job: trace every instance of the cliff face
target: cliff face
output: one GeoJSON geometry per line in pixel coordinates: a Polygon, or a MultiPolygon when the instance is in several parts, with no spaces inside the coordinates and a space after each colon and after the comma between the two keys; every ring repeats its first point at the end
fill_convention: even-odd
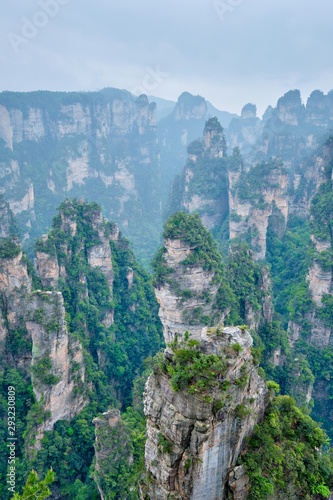
{"type": "Polygon", "coordinates": [[[89,402],[84,396],[86,391],[84,387],[85,377],[85,371],[81,344],[69,336],[65,319],[65,312],[62,294],[58,292],[44,292],[38,291],[32,293],[28,301],[27,310],[27,329],[32,339],[32,384],[37,401],[43,403],[44,411],[49,412],[49,417],[38,428],[37,442],[41,439],[45,430],[52,430],[55,422],[59,420],[70,420],[89,402]]]}
{"type": "Polygon", "coordinates": [[[200,137],[206,121],[211,117],[218,117],[219,120],[223,127],[227,127],[232,119],[237,116],[226,112],[220,111],[215,108],[201,96],[194,96],[187,92],[180,95],[172,113],[159,121],[157,129],[160,152],[160,157],[162,181],[162,197],[163,205],[167,206],[168,197],[170,189],[177,175],[181,174],[184,165],[188,157],[187,152],[187,148],[190,143],[200,137]]]}
{"type": "Polygon", "coordinates": [[[287,173],[283,165],[276,163],[270,164],[260,164],[253,168],[248,173],[233,171],[229,172],[229,207],[230,211],[229,230],[230,239],[244,236],[246,233],[250,235],[250,242],[257,260],[266,258],[266,244],[267,230],[270,222],[274,223],[274,217],[280,217],[280,225],[283,231],[287,224],[289,212],[288,179],[287,173]]]}
{"type": "Polygon", "coordinates": [[[200,314],[204,316],[208,316],[212,313],[214,301],[219,287],[219,283],[214,283],[214,279],[215,273],[206,271],[200,266],[190,268],[183,264],[184,260],[192,253],[193,249],[183,241],[179,239],[177,240],[167,239],[165,242],[165,260],[169,268],[173,270],[173,277],[174,283],[178,283],[176,287],[167,283],[155,289],[155,293],[160,306],[159,315],[163,325],[164,336],[166,343],[174,341],[176,335],[183,339],[186,331],[190,331],[193,338],[199,340],[201,337],[202,326],[199,321],[195,321],[195,313],[200,307],[200,314]]]}
{"type": "Polygon", "coordinates": [[[226,159],[226,139],[221,126],[216,118],[211,118],[206,122],[203,133],[203,139],[197,139],[188,146],[187,150],[188,154],[188,158],[180,178],[175,181],[170,194],[169,203],[167,214],[171,214],[179,210],[184,210],[190,213],[198,212],[206,227],[214,231],[215,228],[219,228],[225,219],[228,211],[228,159],[226,159]]]}
{"type": "MultiPolygon", "coordinates": [[[[217,153],[212,148],[212,141],[206,139],[206,130],[203,142],[196,140],[188,146],[188,159],[180,178],[176,179],[170,194],[169,207],[169,214],[176,210],[184,210],[190,213],[197,211],[205,225],[224,246],[228,239],[240,238],[246,240],[252,247],[258,260],[266,258],[267,240],[267,233],[272,230],[282,239],[291,217],[301,217],[305,219],[309,218],[310,204],[322,181],[328,153],[328,146],[319,148],[320,141],[329,128],[332,118],[329,112],[331,95],[319,99],[310,98],[307,107],[303,105],[298,91],[289,92],[279,100],[276,109],[268,110],[260,127],[255,115],[255,105],[248,105],[244,107],[241,118],[233,120],[226,132],[226,142],[230,144],[230,131],[235,124],[253,120],[260,132],[251,152],[244,153],[249,143],[233,141],[233,146],[238,146],[245,155],[243,160],[236,149],[231,156],[227,157],[224,151],[218,166],[217,153]],[[227,227],[226,218],[229,214],[229,223],[227,227]],[[321,123],[318,117],[323,117],[321,123]]],[[[216,144],[220,141],[215,131],[216,144]]]]}
{"type": "Polygon", "coordinates": [[[13,329],[19,326],[20,321],[24,318],[25,312],[25,303],[27,294],[29,294],[31,290],[31,280],[27,272],[27,266],[25,262],[22,262],[22,252],[20,251],[17,256],[0,259],[0,288],[2,296],[2,303],[5,309],[9,328],[13,329]]]}
{"type": "Polygon", "coordinates": [[[262,130],[261,120],[257,116],[257,110],[255,105],[251,104],[248,104],[243,107],[240,118],[234,118],[231,122],[226,132],[228,146],[231,150],[235,147],[239,147],[242,154],[246,157],[258,139],[262,130]]]}
{"type": "Polygon", "coordinates": [[[288,92],[278,100],[276,107],[269,106],[263,116],[261,121],[254,122],[253,115],[249,115],[250,109],[248,104],[244,109],[249,112],[245,114],[247,122],[250,126],[252,118],[252,132],[247,135],[242,134],[243,128],[246,129],[244,120],[233,122],[227,133],[230,143],[234,146],[239,146],[248,163],[253,165],[260,161],[267,161],[272,157],[281,159],[287,167],[293,170],[301,160],[315,150],[322,141],[322,137],[331,129],[333,120],[332,107],[333,97],[331,91],[326,95],[319,91],[314,91],[308,99],[306,105],[303,104],[299,90],[293,90],[288,92]],[[235,131],[239,134],[237,138],[235,131]]]}
{"type": "MultiPolygon", "coordinates": [[[[258,375],[258,368],[251,354],[252,338],[245,328],[225,327],[220,323],[231,312],[227,304],[218,307],[218,295],[221,299],[221,278],[217,267],[207,270],[208,261],[217,258],[212,249],[198,250],[205,239],[206,234],[200,234],[196,243],[189,243],[184,223],[176,215],[171,219],[176,226],[172,229],[170,219],[165,227],[166,233],[184,234],[181,238],[166,236],[163,256],[165,279],[164,283],[156,287],[155,292],[160,305],[160,316],[163,326],[165,340],[168,346],[147,382],[144,395],[144,405],[147,418],[147,437],[145,457],[148,474],[146,484],[142,488],[142,498],[161,499],[173,498],[180,499],[227,499],[226,485],[228,475],[236,463],[246,437],[261,418],[265,409],[266,384],[258,375]],[[216,327],[204,326],[215,321],[216,327]],[[194,257],[201,255],[201,260],[194,257]]],[[[188,226],[187,230],[193,236],[194,228],[188,226]]]]}
{"type": "MultiPolygon", "coordinates": [[[[148,274],[141,268],[116,224],[103,219],[101,209],[96,203],[87,204],[81,199],[63,201],[53,222],[52,231],[36,242],[35,270],[21,250],[11,226],[12,214],[7,204],[0,205],[3,224],[0,242],[0,337],[3,368],[1,375],[2,403],[5,384],[16,387],[18,405],[17,418],[18,440],[17,457],[27,470],[34,468],[41,474],[52,465],[59,477],[65,478],[64,487],[58,481],[54,488],[53,498],[67,497],[73,477],[85,480],[92,465],[94,436],[92,419],[110,407],[130,406],[133,380],[147,357],[156,353],[160,346],[162,329],[158,317],[158,308],[148,274]],[[53,460],[55,449],[59,460],[53,460]]],[[[118,475],[126,478],[119,486],[119,498],[125,498],[124,491],[131,495],[137,476],[137,466],[130,458],[134,449],[137,457],[143,445],[144,418],[133,412],[141,427],[138,446],[132,443],[132,435],[122,423],[112,426],[109,419],[103,429],[97,428],[96,459],[96,482],[101,494],[108,498],[114,495],[114,485],[110,486],[110,478],[118,475]],[[110,448],[104,453],[99,449],[117,443],[117,435],[120,443],[110,461],[110,448]],[[110,430],[113,438],[107,444],[105,437],[110,430]]],[[[7,468],[7,456],[4,452],[0,461],[1,472],[7,468]]],[[[87,495],[96,496],[97,490],[91,480],[87,495]]],[[[4,442],[5,426],[0,431],[0,439],[4,442]]]]}
{"type": "Polygon", "coordinates": [[[309,292],[312,302],[305,315],[300,321],[294,321],[289,323],[290,338],[292,343],[301,337],[304,330],[309,330],[308,341],[311,345],[321,348],[333,345],[332,328],[329,310],[329,302],[333,292],[332,287],[333,266],[332,255],[333,244],[332,233],[332,169],[333,147],[332,139],[329,139],[324,147],[322,156],[315,163],[321,167],[317,169],[318,184],[316,187],[316,191],[311,201],[310,211],[311,217],[311,237],[313,249],[311,263],[306,278],[309,292]],[[307,324],[305,326],[304,318],[307,324]]]}
{"type": "MultiPolygon", "coordinates": [[[[228,474],[236,462],[245,438],[251,431],[255,423],[262,417],[265,407],[266,384],[259,376],[251,354],[252,339],[248,333],[237,328],[228,327],[202,331],[200,351],[204,356],[222,356],[227,366],[225,372],[219,376],[215,390],[207,390],[203,398],[181,391],[175,393],[170,384],[170,379],[165,373],[158,371],[151,375],[147,383],[144,396],[145,413],[148,418],[147,424],[146,463],[151,479],[147,489],[148,497],[154,499],[168,499],[170,494],[179,499],[226,499],[226,482],[228,474]],[[240,353],[236,354],[232,346],[236,344],[240,346],[240,353]],[[222,389],[227,385],[228,390],[222,389]]],[[[172,357],[173,353],[166,351],[166,358],[172,357]]]]}
{"type": "Polygon", "coordinates": [[[0,97],[0,131],[2,164],[0,192],[5,192],[13,212],[17,215],[22,234],[27,238],[39,236],[50,224],[55,208],[67,195],[103,199],[106,216],[117,220],[128,236],[138,244],[138,228],[148,223],[154,230],[150,232],[152,250],[157,243],[161,216],[160,199],[160,175],[156,145],[156,104],[148,102],[147,97],[143,95],[136,99],[129,92],[113,89],[106,89],[96,93],[63,93],[41,92],[22,94],[2,93],[0,97]],[[136,213],[132,206],[133,200],[142,207],[140,215],[136,213]],[[11,100],[15,94],[15,105],[11,100]]]}

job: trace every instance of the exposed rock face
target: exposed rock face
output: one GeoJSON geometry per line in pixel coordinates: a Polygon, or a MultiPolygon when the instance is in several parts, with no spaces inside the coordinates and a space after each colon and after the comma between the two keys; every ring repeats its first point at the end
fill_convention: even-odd
{"type": "Polygon", "coordinates": [[[233,500],[244,500],[247,498],[249,489],[249,478],[246,473],[243,465],[236,467],[230,472],[228,482],[229,490],[231,491],[233,500]]]}
{"type": "MultiPolygon", "coordinates": [[[[322,142],[324,133],[332,127],[332,92],[326,96],[317,90],[310,96],[306,108],[301,102],[300,91],[289,91],[278,102],[276,108],[269,107],[261,121],[256,116],[256,107],[250,103],[243,108],[241,117],[233,119],[226,133],[228,147],[238,147],[245,158],[236,160],[236,151],[219,169],[219,176],[214,170],[206,154],[211,143],[208,134],[200,151],[200,141],[196,141],[188,147],[188,160],[179,179],[175,180],[171,193],[169,214],[176,210],[185,210],[192,213],[197,211],[207,228],[217,235],[222,235],[225,231],[223,224],[229,213],[229,239],[240,237],[249,240],[254,250],[256,259],[266,258],[266,246],[267,230],[273,225],[279,225],[275,232],[281,240],[291,216],[308,217],[311,200],[322,180],[330,145],[326,145],[322,154],[314,151],[322,142]],[[263,171],[256,177],[257,166],[261,161],[263,165],[276,165],[269,171],[263,171]],[[249,189],[246,193],[243,186],[248,182],[249,189]],[[307,159],[313,154],[312,160],[307,159]]],[[[214,156],[210,151],[210,157],[214,156]]]]}
{"type": "MultiPolygon", "coordinates": [[[[333,294],[333,278],[332,255],[333,242],[332,235],[331,217],[326,215],[331,213],[332,187],[332,173],[333,141],[331,139],[326,142],[321,155],[316,156],[312,166],[312,181],[315,187],[310,196],[315,203],[311,207],[311,212],[312,226],[314,230],[314,234],[310,235],[315,251],[306,279],[312,300],[312,307],[310,306],[303,319],[310,328],[310,333],[306,339],[312,346],[321,348],[329,346],[333,346],[333,329],[330,321],[322,317],[322,313],[324,306],[323,300],[333,294]],[[322,205],[322,212],[316,216],[314,215],[315,207],[319,201],[322,205]],[[324,256],[326,259],[326,265],[321,261],[324,256]]],[[[299,323],[290,321],[288,330],[290,343],[292,344],[301,337],[303,329],[302,319],[299,323]]]]}
{"type": "Polygon", "coordinates": [[[256,106],[252,104],[248,104],[243,107],[240,118],[234,118],[231,122],[226,133],[229,148],[239,147],[242,154],[246,156],[259,138],[261,130],[262,130],[261,121],[256,115],[257,111],[256,106]]]}
{"type": "Polygon", "coordinates": [[[32,380],[34,392],[38,402],[42,401],[45,410],[50,412],[50,417],[38,427],[37,447],[44,430],[53,430],[54,423],[61,419],[71,419],[88,403],[84,396],[83,385],[85,378],[85,372],[81,345],[69,337],[65,320],[65,312],[62,294],[58,292],[44,292],[38,291],[31,294],[27,307],[27,319],[26,326],[32,338],[33,345],[32,352],[32,380]],[[81,392],[76,390],[81,387],[81,392]]]}
{"type": "Polygon", "coordinates": [[[251,171],[247,174],[240,175],[240,172],[229,172],[229,206],[231,215],[229,225],[229,234],[231,239],[238,237],[249,231],[251,232],[251,242],[256,260],[264,259],[266,255],[266,237],[270,218],[276,214],[283,218],[283,228],[287,224],[289,212],[288,179],[287,173],[281,164],[275,163],[266,169],[262,168],[263,172],[259,172],[259,167],[255,167],[258,171],[258,179],[251,179],[251,171]],[[261,187],[260,192],[255,197],[256,186],[249,187],[251,183],[250,179],[254,182],[261,182],[261,187]],[[253,192],[245,197],[243,189],[245,183],[248,183],[249,189],[253,192]]]}
{"type": "Polygon", "coordinates": [[[226,359],[228,367],[223,379],[231,382],[223,407],[214,414],[211,403],[193,395],[183,392],[174,392],[167,377],[158,371],[151,375],[147,383],[144,396],[145,413],[148,418],[147,427],[146,464],[152,479],[147,488],[148,497],[152,499],[166,500],[171,494],[178,499],[200,500],[204,498],[209,500],[226,498],[226,483],[228,474],[236,462],[245,438],[251,431],[255,423],[262,417],[265,407],[265,397],[267,390],[265,383],[258,375],[257,367],[253,363],[251,352],[252,339],[248,333],[237,328],[229,327],[202,331],[200,351],[206,354],[222,355],[228,352],[226,359]],[[170,444],[171,452],[161,450],[161,434],[170,444]],[[238,355],[231,355],[231,346],[237,342],[242,348],[238,355]],[[241,388],[235,381],[246,374],[247,383],[241,388]],[[247,407],[249,413],[240,417],[239,409],[247,407]]]}
{"type": "Polygon", "coordinates": [[[305,109],[303,104],[302,104],[300,92],[299,90],[294,90],[288,92],[282,97],[278,100],[277,107],[277,114],[280,120],[287,125],[293,126],[297,126],[303,118],[305,114],[305,109]]]}
{"type": "Polygon", "coordinates": [[[188,146],[188,158],[180,179],[174,183],[170,196],[168,211],[170,215],[176,211],[186,211],[190,213],[198,212],[207,229],[213,229],[219,227],[227,215],[228,209],[228,175],[226,167],[226,140],[222,128],[216,118],[212,118],[206,122],[202,139],[197,139],[188,146]],[[205,178],[204,184],[200,179],[204,172],[205,178]],[[198,180],[200,185],[200,189],[198,189],[198,180]]]}
{"type": "Polygon", "coordinates": [[[128,284],[128,288],[131,289],[133,285],[134,277],[134,273],[132,268],[128,268],[126,275],[126,277],[128,284]]]}
{"type": "MultiPolygon", "coordinates": [[[[39,92],[37,102],[34,93],[17,94],[16,106],[12,106],[10,96],[3,92],[0,97],[0,138],[3,142],[0,153],[4,159],[0,163],[0,193],[5,193],[14,214],[21,214],[20,228],[25,237],[35,236],[35,209],[45,222],[44,232],[51,222],[55,208],[66,195],[96,198],[96,193],[101,193],[104,198],[105,211],[107,216],[118,221],[127,235],[133,240],[137,239],[137,225],[146,226],[148,219],[155,231],[150,231],[151,245],[154,249],[158,244],[158,234],[161,223],[160,190],[160,175],[156,142],[156,104],[149,102],[145,95],[136,98],[128,92],[115,89],[106,89],[90,94],[39,92]],[[29,154],[34,151],[34,167],[29,174],[29,178],[20,174],[30,160],[29,154]],[[34,192],[42,178],[48,189],[38,191],[38,203],[35,208],[34,192]],[[132,199],[141,204],[141,211],[138,215],[132,212],[132,199]]],[[[142,248],[138,239],[138,248],[142,248]]]]}
{"type": "MultiPolygon", "coordinates": [[[[94,229],[98,232],[100,243],[96,245],[89,249],[88,254],[88,264],[93,268],[99,268],[104,275],[106,279],[110,289],[112,296],[113,284],[113,276],[112,263],[110,243],[109,242],[111,238],[109,237],[105,237],[105,229],[103,223],[103,218],[102,213],[99,211],[95,213],[93,220],[93,225],[94,229]]],[[[118,228],[113,229],[113,239],[117,233],[118,235],[118,228]]]]}
{"type": "Polygon", "coordinates": [[[331,291],[332,283],[332,271],[323,271],[319,263],[314,261],[310,269],[307,278],[308,283],[309,281],[309,289],[311,293],[312,298],[317,306],[321,307],[322,303],[321,301],[324,295],[329,293],[331,291]]]}
{"type": "Polygon", "coordinates": [[[120,411],[116,409],[111,409],[106,412],[100,417],[94,419],[95,431],[96,439],[94,444],[95,452],[95,468],[94,479],[96,483],[102,500],[107,500],[111,498],[112,490],[112,485],[110,489],[110,484],[105,482],[105,476],[113,472],[116,462],[120,461],[124,461],[130,464],[134,461],[130,448],[128,435],[121,420],[120,411]]]}
{"type": "Polygon", "coordinates": [[[212,306],[220,284],[214,284],[213,280],[215,273],[204,271],[202,267],[192,267],[187,269],[183,262],[194,250],[183,241],[167,239],[165,243],[166,250],[165,259],[169,268],[174,269],[173,279],[181,291],[185,291],[191,297],[186,300],[169,284],[165,284],[155,289],[155,293],[160,306],[159,315],[163,324],[164,336],[166,343],[172,342],[177,334],[180,338],[184,337],[186,331],[191,331],[192,338],[197,339],[201,338],[202,325],[198,321],[197,325],[193,324],[193,313],[198,307],[202,307],[202,315],[209,315],[212,311],[212,306]],[[210,300],[207,300],[207,293],[210,300]]]}
{"type": "Polygon", "coordinates": [[[216,118],[211,118],[213,119],[208,120],[205,126],[204,133],[203,141],[204,145],[204,150],[209,150],[210,155],[214,157],[221,157],[225,154],[226,146],[225,138],[223,132],[223,130],[216,118]]]}
{"type": "Polygon", "coordinates": [[[31,292],[31,279],[28,275],[26,263],[22,262],[22,251],[18,255],[12,258],[0,259],[0,290],[2,297],[2,299],[7,315],[8,326],[11,330],[17,328],[24,317],[25,313],[26,296],[31,292]]]}
{"type": "Polygon", "coordinates": [[[110,245],[107,243],[103,244],[96,245],[89,250],[88,257],[88,261],[89,265],[93,268],[99,268],[106,278],[109,286],[112,291],[113,279],[111,252],[110,245]]]}
{"type": "MultiPolygon", "coordinates": [[[[179,500],[214,500],[227,498],[226,487],[229,473],[235,465],[246,436],[251,433],[253,427],[262,417],[265,409],[267,389],[265,382],[258,376],[258,368],[253,359],[251,349],[254,340],[245,329],[236,327],[223,327],[222,322],[231,309],[219,310],[217,299],[221,287],[218,265],[208,271],[203,269],[208,261],[194,259],[195,243],[191,246],[188,232],[194,231],[196,216],[186,217],[176,214],[165,226],[164,252],[160,264],[167,278],[160,278],[160,284],[155,291],[160,307],[160,316],[164,331],[164,337],[168,347],[146,384],[144,396],[144,410],[147,417],[147,436],[145,456],[149,479],[142,487],[142,498],[166,500],[172,497],[179,500]],[[204,377],[189,388],[190,382],[181,386],[175,386],[175,381],[182,377],[181,370],[177,365],[178,353],[194,355],[192,349],[197,349],[195,356],[202,360],[201,368],[198,373],[194,363],[189,369],[189,377],[204,377]],[[204,365],[209,359],[221,362],[220,368],[214,368],[215,381],[211,385],[205,383],[204,365]],[[208,319],[219,326],[210,328],[204,326],[208,319]],[[200,387],[206,387],[202,393],[200,387]],[[182,237],[173,236],[181,233],[182,237]]],[[[199,250],[219,262],[213,248],[199,246],[201,241],[209,236],[203,232],[198,239],[199,250]]]]}
{"type": "Polygon", "coordinates": [[[54,287],[59,279],[59,267],[57,257],[44,252],[38,252],[37,250],[36,255],[37,271],[40,278],[43,286],[54,287]]]}
{"type": "Polygon", "coordinates": [[[199,119],[207,116],[207,106],[206,102],[204,98],[200,96],[192,96],[189,92],[185,92],[181,94],[175,107],[174,114],[176,120],[182,120],[199,119]]]}

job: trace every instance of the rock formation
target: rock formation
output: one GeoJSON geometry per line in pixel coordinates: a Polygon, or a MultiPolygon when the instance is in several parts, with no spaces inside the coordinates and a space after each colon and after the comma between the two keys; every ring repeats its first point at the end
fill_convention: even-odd
{"type": "Polygon", "coordinates": [[[43,403],[44,411],[49,412],[49,417],[38,428],[37,442],[42,437],[45,430],[52,430],[54,423],[60,420],[71,420],[89,401],[84,397],[86,390],[84,386],[85,378],[85,371],[81,344],[69,335],[65,319],[65,310],[61,292],[45,292],[37,291],[32,293],[28,300],[26,318],[27,329],[32,339],[32,384],[37,401],[43,403]]]}
{"type": "Polygon", "coordinates": [[[41,92],[16,94],[15,105],[11,105],[12,94],[4,92],[0,95],[0,138],[2,142],[0,153],[2,160],[0,171],[0,193],[5,193],[12,210],[18,217],[21,232],[27,238],[34,238],[49,227],[56,207],[66,195],[102,199],[107,216],[118,221],[127,234],[141,246],[137,238],[137,228],[151,224],[154,229],[149,236],[152,249],[158,245],[158,231],[161,224],[160,189],[160,175],[156,145],[156,104],[149,102],[145,94],[136,98],[128,92],[115,89],[105,89],[94,93],[63,93],[41,92]],[[132,208],[133,200],[142,206],[138,216],[132,208]],[[36,191],[38,196],[36,204],[35,199],[36,191]]]}
{"type": "MultiPolygon", "coordinates": [[[[204,498],[209,500],[226,498],[226,483],[228,474],[236,463],[246,436],[250,434],[254,425],[263,415],[267,390],[264,382],[258,375],[258,367],[254,364],[251,352],[252,339],[248,333],[237,328],[229,328],[203,329],[199,352],[205,356],[222,356],[227,366],[225,372],[219,377],[216,388],[207,390],[202,397],[182,391],[176,392],[171,388],[168,374],[158,371],[151,375],[146,386],[144,398],[147,421],[146,465],[152,479],[147,488],[149,499],[167,499],[169,494],[173,494],[175,498],[198,500],[204,498]],[[236,344],[239,354],[233,349],[236,344]]],[[[168,350],[165,357],[172,358],[174,353],[168,350]]]]}
{"type": "MultiPolygon", "coordinates": [[[[185,230],[182,238],[165,238],[164,264],[165,282],[157,286],[155,292],[160,305],[160,315],[168,348],[161,357],[146,385],[144,396],[144,405],[147,418],[147,438],[145,456],[147,471],[147,481],[142,487],[142,498],[165,500],[169,498],[198,500],[204,498],[209,500],[226,498],[228,475],[235,465],[246,436],[250,434],[253,427],[263,416],[267,391],[265,383],[258,374],[258,367],[252,356],[251,348],[253,341],[245,327],[225,327],[220,323],[229,311],[223,310],[215,311],[217,294],[220,284],[217,270],[206,271],[209,249],[200,261],[190,260],[199,244],[189,244],[185,230]],[[209,318],[216,318],[217,327],[204,326],[209,318]]],[[[180,231],[181,223],[177,222],[175,215],[175,232],[180,231]]]]}

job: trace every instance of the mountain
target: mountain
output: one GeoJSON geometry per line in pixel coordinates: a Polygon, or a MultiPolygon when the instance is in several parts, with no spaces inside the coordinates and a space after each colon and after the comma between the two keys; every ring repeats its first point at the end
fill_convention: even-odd
{"type": "Polygon", "coordinates": [[[290,91],[259,120],[254,103],[245,105],[240,117],[226,115],[223,124],[204,98],[183,93],[176,104],[159,100],[162,119],[156,120],[156,106],[145,96],[135,97],[125,91],[107,89],[94,93],[0,93],[1,178],[0,213],[0,355],[1,359],[0,496],[6,500],[12,498],[5,481],[8,470],[8,386],[16,396],[16,484],[19,491],[33,468],[41,479],[52,466],[55,472],[51,498],[56,500],[141,499],[301,499],[322,500],[333,490],[333,467],[326,434],[333,437],[332,393],[333,367],[332,346],[333,150],[331,93],[313,92],[304,106],[299,91],[290,91]],[[145,267],[156,250],[149,273],[142,268],[131,249],[132,243],[145,267]],[[165,221],[160,249],[163,210],[165,221]],[[93,195],[101,205],[86,200],[93,195]]]}
{"type": "Polygon", "coordinates": [[[310,154],[321,145],[333,127],[333,91],[326,95],[318,90],[312,91],[305,106],[302,102],[300,90],[290,90],[277,101],[276,107],[268,106],[261,120],[256,117],[256,106],[248,103],[243,109],[241,118],[234,119],[226,132],[229,148],[238,146],[246,161],[252,165],[262,161],[267,161],[272,157],[279,157],[291,171],[301,160],[310,154]]]}
{"type": "Polygon", "coordinates": [[[156,104],[156,117],[157,123],[163,118],[169,115],[173,110],[175,106],[176,102],[174,101],[168,100],[158,97],[149,95],[148,98],[150,102],[155,102],[156,104]]]}
{"type": "Polygon", "coordinates": [[[232,119],[236,116],[226,112],[220,111],[215,108],[201,96],[195,96],[187,92],[185,92],[180,95],[172,113],[162,119],[158,123],[157,130],[160,153],[160,157],[162,181],[162,195],[163,205],[166,205],[169,192],[172,183],[176,175],[180,173],[186,159],[186,149],[189,144],[200,136],[206,121],[211,117],[218,116],[223,127],[227,127],[232,119]]]}
{"type": "MultiPolygon", "coordinates": [[[[16,239],[9,236],[0,240],[0,290],[1,298],[0,319],[2,368],[1,373],[1,459],[0,463],[1,477],[7,478],[7,429],[5,423],[5,405],[9,386],[13,386],[17,399],[16,418],[17,458],[16,479],[17,489],[21,486],[29,471],[34,468],[42,475],[52,466],[57,478],[53,498],[77,498],[85,492],[84,498],[99,498],[89,468],[93,467],[95,432],[93,420],[110,406],[124,410],[133,402],[134,380],[142,369],[144,359],[156,353],[161,344],[161,327],[157,314],[158,310],[149,276],[139,265],[117,225],[103,219],[100,207],[94,203],[67,200],[61,204],[50,233],[36,243],[36,271],[24,255],[16,239]]],[[[3,203],[1,217],[3,224],[13,218],[7,203],[3,203]]],[[[8,499],[12,497],[3,479],[0,486],[1,498],[8,499]]],[[[129,483],[122,487],[127,490],[135,483],[135,465],[126,464],[133,476],[129,483]]],[[[132,414],[140,425],[140,415],[132,408],[132,414]]],[[[142,439],[133,446],[142,447],[142,439]]]]}
{"type": "Polygon", "coordinates": [[[57,207],[67,196],[98,199],[106,216],[115,220],[130,238],[142,259],[147,261],[149,254],[158,246],[161,221],[160,192],[160,169],[158,159],[156,127],[156,105],[148,102],[147,96],[134,97],[128,92],[115,89],[105,89],[99,92],[84,93],[38,92],[23,93],[1,92],[0,97],[0,122],[1,192],[5,193],[18,222],[26,246],[32,255],[33,238],[43,235],[49,227],[57,207]]]}
{"type": "Polygon", "coordinates": [[[330,378],[332,371],[331,363],[332,351],[332,244],[331,240],[332,212],[332,136],[313,152],[313,148],[330,123],[327,110],[330,94],[321,100],[324,111],[319,116],[324,116],[327,121],[317,121],[318,107],[316,112],[308,105],[306,109],[300,104],[298,93],[294,92],[279,101],[278,107],[281,118],[289,122],[267,142],[279,140],[279,150],[271,150],[275,154],[264,161],[252,165],[240,155],[239,150],[234,150],[233,156],[227,156],[222,146],[226,141],[218,122],[207,121],[204,131],[203,139],[195,141],[188,146],[188,159],[180,177],[174,182],[169,201],[169,214],[181,210],[191,213],[197,212],[205,226],[210,229],[225,254],[233,241],[245,242],[251,248],[255,259],[269,266],[272,280],[272,293],[275,309],[284,330],[288,332],[290,354],[294,360],[277,350],[277,359],[268,368],[274,379],[279,382],[284,393],[292,394],[298,403],[306,405],[332,436],[332,411],[324,403],[330,395],[330,378]],[[309,149],[289,148],[292,140],[304,144],[305,136],[301,133],[318,128],[309,149]],[[307,116],[307,109],[312,109],[311,114],[307,116]],[[287,126],[291,132],[285,135],[287,126]]]}
{"type": "MultiPolygon", "coordinates": [[[[160,307],[160,313],[167,349],[156,357],[154,369],[147,382],[144,395],[144,408],[147,419],[147,438],[145,450],[146,477],[140,488],[142,499],[222,499],[268,498],[272,499],[312,497],[318,491],[329,495],[330,475],[326,475],[327,486],[322,471],[326,460],[318,451],[325,441],[325,436],[314,421],[296,407],[293,399],[287,396],[274,397],[274,390],[280,390],[275,382],[264,382],[265,372],[257,366],[260,350],[252,348],[253,340],[246,326],[227,326],[230,322],[248,319],[244,301],[245,296],[248,307],[265,296],[257,285],[248,293],[253,278],[248,268],[257,266],[243,247],[234,249],[226,270],[210,234],[200,221],[199,216],[177,212],[164,225],[164,245],[154,259],[155,277],[155,291],[160,307]],[[290,475],[289,452],[293,456],[295,463],[294,475],[290,475]],[[242,277],[238,282],[231,277],[237,266],[242,277]],[[316,479],[310,479],[315,470],[316,479]],[[319,482],[313,487],[313,480],[319,482]]],[[[264,306],[259,314],[257,334],[274,327],[268,309],[264,306]]],[[[268,347],[273,338],[262,337],[268,347]]],[[[259,282],[263,275],[257,267],[259,282]]]]}
{"type": "MultiPolygon", "coordinates": [[[[117,225],[104,219],[98,204],[68,199],[61,204],[49,234],[36,241],[35,267],[22,253],[17,237],[13,216],[7,203],[2,199],[0,218],[3,225],[0,253],[1,413],[1,478],[7,475],[7,431],[6,419],[8,386],[16,393],[16,487],[21,488],[32,468],[42,477],[52,466],[55,476],[51,499],[91,500],[114,498],[144,499],[191,498],[247,498],[248,494],[266,496],[274,500],[290,494],[297,498],[317,492],[325,494],[333,484],[333,464],[322,448],[327,438],[311,418],[297,408],[289,396],[273,396],[280,389],[275,382],[265,382],[265,371],[278,375],[271,366],[281,369],[280,357],[286,360],[285,376],[290,379],[289,394],[300,390],[295,371],[306,372],[291,357],[284,333],[275,318],[267,266],[254,261],[252,253],[244,243],[234,245],[225,263],[212,237],[198,216],[177,212],[164,225],[164,245],[153,260],[155,298],[151,278],[139,265],[117,225]],[[159,352],[162,341],[162,324],[167,349],[159,352]],[[290,455],[296,463],[290,476],[290,455]]],[[[214,140],[217,120],[207,126],[207,142],[221,158],[225,147],[222,131],[217,130],[220,142],[214,140]]],[[[0,484],[2,498],[9,500],[11,496],[4,479],[0,484]]]]}

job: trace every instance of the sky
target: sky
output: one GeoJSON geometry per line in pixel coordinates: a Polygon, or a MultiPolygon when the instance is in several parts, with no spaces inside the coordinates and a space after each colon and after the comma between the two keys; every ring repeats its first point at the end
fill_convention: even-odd
{"type": "Polygon", "coordinates": [[[319,89],[326,93],[333,88],[332,48],[333,44],[333,2],[329,0],[171,0],[163,1],[145,0],[3,0],[0,21],[0,65],[1,69],[0,90],[24,91],[39,90],[94,91],[107,87],[124,88],[138,95],[142,93],[174,100],[184,91],[203,96],[219,109],[240,114],[242,106],[249,102],[257,104],[259,117],[270,104],[275,106],[278,98],[291,89],[300,89],[305,103],[312,90],[319,89]]]}

